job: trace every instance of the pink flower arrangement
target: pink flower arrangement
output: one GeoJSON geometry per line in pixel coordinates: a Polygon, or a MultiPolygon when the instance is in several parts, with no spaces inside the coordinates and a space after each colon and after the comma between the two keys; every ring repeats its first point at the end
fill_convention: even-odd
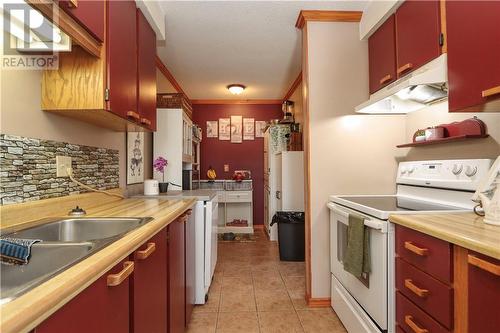
{"type": "Polygon", "coordinates": [[[161,156],[154,160],[153,164],[153,168],[157,171],[162,173],[163,177],[163,182],[165,181],[164,178],[164,171],[168,164],[168,161],[164,158],[161,156]]]}

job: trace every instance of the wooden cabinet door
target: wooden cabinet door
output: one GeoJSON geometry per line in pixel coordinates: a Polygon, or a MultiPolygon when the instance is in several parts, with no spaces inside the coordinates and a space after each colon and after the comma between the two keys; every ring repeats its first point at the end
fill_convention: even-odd
{"type": "Polygon", "coordinates": [[[179,218],[168,226],[168,327],[168,333],[177,333],[184,332],[185,324],[185,243],[185,225],[183,219],[179,218]]]}
{"type": "Polygon", "coordinates": [[[132,281],[132,295],[133,299],[131,313],[133,333],[167,332],[167,232],[164,228],[131,255],[135,265],[134,275],[132,281]]]}
{"type": "Polygon", "coordinates": [[[396,10],[396,36],[397,58],[397,72],[399,78],[439,56],[441,52],[440,45],[440,21],[439,0],[407,0],[396,10]]]}
{"type": "Polygon", "coordinates": [[[97,280],[60,309],[39,325],[34,331],[37,333],[66,333],[111,332],[116,333],[125,332],[129,332],[129,278],[125,279],[121,284],[111,287],[107,286],[107,278],[109,274],[116,274],[124,269],[124,262],[121,262],[97,280]]]}
{"type": "Polygon", "coordinates": [[[105,2],[101,0],[80,0],[76,1],[76,5],[71,1],[67,0],[59,1],[60,7],[73,18],[93,36],[100,42],[104,42],[105,24],[105,2]]]}
{"type": "Polygon", "coordinates": [[[186,305],[185,322],[186,328],[189,323],[191,317],[195,302],[195,242],[195,216],[190,210],[190,214],[185,226],[185,280],[186,278],[185,287],[185,299],[186,305]]]}
{"type": "Polygon", "coordinates": [[[156,52],[156,37],[155,33],[142,13],[138,8],[137,11],[137,44],[138,42],[137,57],[138,74],[137,83],[137,100],[138,112],[141,118],[140,122],[151,130],[156,130],[156,66],[155,62],[156,52]]]}
{"type": "MultiPolygon", "coordinates": [[[[500,30],[498,25],[500,21],[500,2],[496,1],[446,1],[446,15],[448,58],[449,100],[449,111],[482,111],[485,103],[500,96],[500,67],[499,63],[500,55],[500,30]],[[487,97],[483,97],[483,91],[497,87],[497,93],[487,97]]],[[[500,111],[500,107],[497,107],[494,111],[500,111]]]]}
{"type": "Polygon", "coordinates": [[[395,33],[395,18],[392,14],[368,40],[369,54],[369,85],[370,93],[372,94],[378,90],[396,79],[396,56],[395,33]]]}
{"type": "Polygon", "coordinates": [[[109,93],[107,101],[107,109],[112,112],[124,118],[129,118],[135,121],[141,121],[137,109],[137,49],[136,26],[136,10],[135,1],[131,0],[112,0],[107,2],[108,7],[107,16],[107,77],[109,93]]]}
{"type": "Polygon", "coordinates": [[[500,304],[500,260],[496,260],[488,257],[473,253],[469,253],[468,258],[469,263],[468,274],[468,317],[469,333],[475,333],[498,332],[500,325],[500,318],[499,314],[500,304]]]}

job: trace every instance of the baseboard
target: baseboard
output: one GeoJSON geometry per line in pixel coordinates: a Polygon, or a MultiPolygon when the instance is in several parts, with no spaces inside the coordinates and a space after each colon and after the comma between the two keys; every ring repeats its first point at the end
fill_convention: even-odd
{"type": "Polygon", "coordinates": [[[253,226],[254,230],[264,230],[265,228],[265,226],[263,225],[255,225],[253,226]]]}
{"type": "Polygon", "coordinates": [[[306,296],[306,302],[308,306],[308,307],[315,308],[327,308],[331,306],[331,298],[312,298],[307,295],[306,296]]]}

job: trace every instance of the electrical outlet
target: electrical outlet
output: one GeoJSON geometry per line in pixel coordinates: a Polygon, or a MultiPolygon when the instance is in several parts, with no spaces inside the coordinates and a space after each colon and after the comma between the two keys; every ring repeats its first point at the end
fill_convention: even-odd
{"type": "Polygon", "coordinates": [[[72,166],[72,161],[71,157],[65,156],[56,156],[56,169],[57,177],[68,177],[67,168],[71,168],[72,166]]]}
{"type": "Polygon", "coordinates": [[[228,164],[224,164],[224,172],[229,172],[229,165],[228,164]]]}

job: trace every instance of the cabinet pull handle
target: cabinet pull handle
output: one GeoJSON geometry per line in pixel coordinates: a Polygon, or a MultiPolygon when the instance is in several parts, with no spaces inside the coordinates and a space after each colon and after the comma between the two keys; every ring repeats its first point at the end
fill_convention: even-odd
{"type": "Polygon", "coordinates": [[[141,124],[144,124],[149,126],[151,125],[151,121],[149,119],[145,118],[141,118],[140,120],[141,124]]]}
{"type": "Polygon", "coordinates": [[[409,315],[405,315],[405,323],[416,333],[428,333],[428,330],[423,328],[421,328],[413,321],[413,317],[409,315]]]}
{"type": "Polygon", "coordinates": [[[123,264],[123,268],[119,273],[115,274],[111,274],[107,276],[107,286],[113,287],[121,284],[134,270],[134,263],[131,261],[125,261],[123,264]]]}
{"type": "Polygon", "coordinates": [[[418,287],[414,284],[413,283],[411,279],[405,279],[404,282],[404,286],[418,296],[422,298],[424,298],[428,295],[429,291],[430,290],[424,289],[422,289],[418,287]]]}
{"type": "Polygon", "coordinates": [[[412,63],[408,63],[402,66],[397,69],[397,74],[402,74],[404,72],[413,68],[413,64],[412,63]]]}
{"type": "Polygon", "coordinates": [[[468,263],[481,269],[493,274],[497,276],[500,276],[500,265],[497,265],[477,257],[469,254],[468,257],[468,263]]]}
{"type": "Polygon", "coordinates": [[[136,112],[132,111],[128,111],[127,114],[126,114],[128,118],[132,118],[136,120],[139,120],[140,119],[140,115],[136,112]]]}
{"type": "Polygon", "coordinates": [[[379,83],[380,81],[380,84],[383,84],[391,80],[392,78],[393,77],[389,74],[388,74],[385,76],[381,79],[380,79],[379,83]]]}
{"type": "Polygon", "coordinates": [[[485,90],[482,91],[482,96],[483,98],[495,95],[500,94],[500,86],[498,86],[485,90]]]}
{"type": "Polygon", "coordinates": [[[427,256],[428,252],[428,249],[424,248],[420,248],[416,246],[409,241],[405,241],[404,245],[405,249],[406,249],[420,256],[427,256]]]}
{"type": "Polygon", "coordinates": [[[185,214],[189,216],[192,214],[192,209],[188,209],[190,210],[187,210],[185,214]]]}
{"type": "Polygon", "coordinates": [[[153,242],[147,244],[147,248],[144,250],[137,251],[137,259],[142,260],[146,259],[147,258],[155,251],[156,247],[155,243],[151,243],[153,242]]]}

